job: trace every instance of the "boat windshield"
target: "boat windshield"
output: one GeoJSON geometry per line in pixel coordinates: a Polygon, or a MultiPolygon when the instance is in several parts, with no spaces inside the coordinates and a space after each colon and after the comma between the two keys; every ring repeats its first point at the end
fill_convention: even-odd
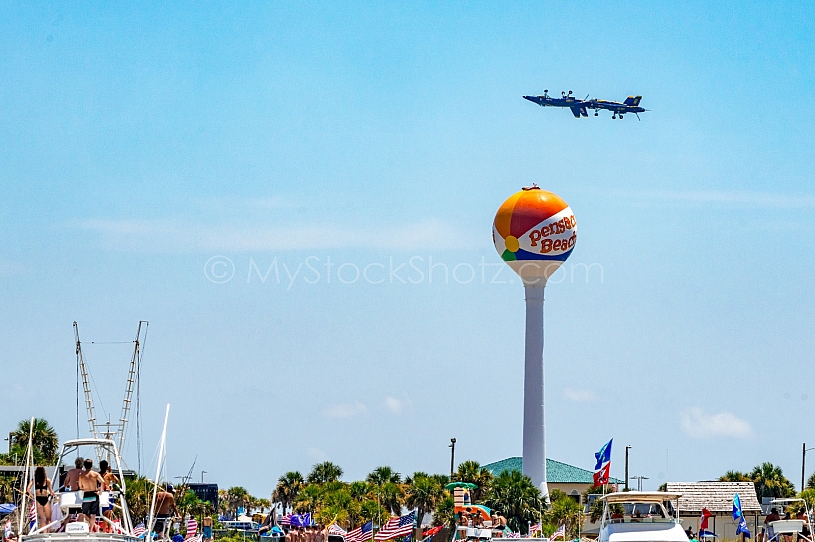
{"type": "Polygon", "coordinates": [[[622,503],[622,514],[619,508],[610,510],[608,522],[613,523],[668,523],[673,522],[673,518],[666,514],[665,509],[660,505],[656,503],[622,503]]]}

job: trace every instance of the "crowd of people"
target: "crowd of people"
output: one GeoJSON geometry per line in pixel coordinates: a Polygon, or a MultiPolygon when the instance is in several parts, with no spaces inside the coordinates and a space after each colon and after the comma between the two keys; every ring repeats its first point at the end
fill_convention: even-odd
{"type": "Polygon", "coordinates": [[[113,520],[113,502],[112,497],[104,507],[100,506],[100,496],[102,492],[111,491],[118,487],[119,479],[111,470],[107,461],[100,461],[98,472],[93,469],[93,460],[77,457],[74,463],[75,467],[66,473],[63,484],[59,489],[62,492],[82,491],[82,502],[67,506],[67,515],[63,517],[51,482],[46,475],[45,468],[40,466],[35,469],[34,475],[25,492],[35,501],[38,528],[44,532],[61,531],[69,521],[83,521],[88,524],[90,532],[96,532],[101,529],[97,524],[97,516],[104,518],[101,530],[111,533],[113,520]]]}

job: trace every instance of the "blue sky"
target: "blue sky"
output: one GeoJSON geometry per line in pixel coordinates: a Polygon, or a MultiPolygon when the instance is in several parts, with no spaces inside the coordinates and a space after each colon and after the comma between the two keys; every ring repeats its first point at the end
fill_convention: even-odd
{"type": "MultiPolygon", "coordinates": [[[[32,414],[49,419],[65,439],[76,434],[73,320],[87,341],[130,341],[139,318],[150,321],[142,380],[145,454],[154,454],[165,404],[170,402],[168,476],[186,475],[194,458],[209,480],[267,495],[281,473],[327,459],[341,464],[350,480],[386,463],[402,473],[447,471],[449,437],[457,437],[457,458],[490,462],[521,453],[523,291],[491,246],[491,223],[498,206],[520,187],[535,183],[564,197],[576,214],[581,238],[563,276],[546,289],[547,446],[550,457],[590,469],[598,446],[615,437],[612,475],[623,476],[622,446],[632,444],[631,474],[648,476],[646,488],[670,480],[700,480],[772,460],[797,482],[801,442],[815,440],[809,428],[815,404],[813,389],[815,139],[806,105],[813,100],[813,11],[806,2],[542,3],[244,3],[178,3],[167,4],[5,3],[0,7],[0,301],[0,363],[6,375],[0,420],[8,428],[32,414]],[[544,90],[618,100],[640,93],[648,114],[612,121],[609,114],[577,120],[567,111],[538,108],[520,97],[544,90]]],[[[129,355],[129,345],[85,345],[101,411],[118,415],[129,355]]]]}

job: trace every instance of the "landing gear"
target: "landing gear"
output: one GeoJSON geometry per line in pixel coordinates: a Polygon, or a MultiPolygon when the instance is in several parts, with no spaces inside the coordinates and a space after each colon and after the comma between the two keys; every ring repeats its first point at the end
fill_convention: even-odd
{"type": "Polygon", "coordinates": [[[596,109],[594,115],[595,116],[599,116],[599,113],[596,109]]]}
{"type": "Polygon", "coordinates": [[[616,114],[613,114],[612,119],[615,120],[616,120],[617,116],[616,118],[616,114]]]}
{"type": "Polygon", "coordinates": [[[623,119],[623,114],[619,114],[619,119],[623,120],[621,119],[623,119]]]}

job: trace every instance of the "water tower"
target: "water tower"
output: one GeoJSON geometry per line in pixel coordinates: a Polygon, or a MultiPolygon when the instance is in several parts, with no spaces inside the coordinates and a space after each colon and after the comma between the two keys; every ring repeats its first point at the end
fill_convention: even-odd
{"type": "Polygon", "coordinates": [[[558,196],[534,185],[513,195],[502,204],[496,215],[493,226],[493,241],[500,256],[521,278],[525,289],[526,311],[523,436],[523,471],[541,491],[543,495],[548,495],[546,469],[543,342],[543,313],[544,289],[548,280],[571,254],[577,239],[576,221],[571,208],[558,196]]]}

